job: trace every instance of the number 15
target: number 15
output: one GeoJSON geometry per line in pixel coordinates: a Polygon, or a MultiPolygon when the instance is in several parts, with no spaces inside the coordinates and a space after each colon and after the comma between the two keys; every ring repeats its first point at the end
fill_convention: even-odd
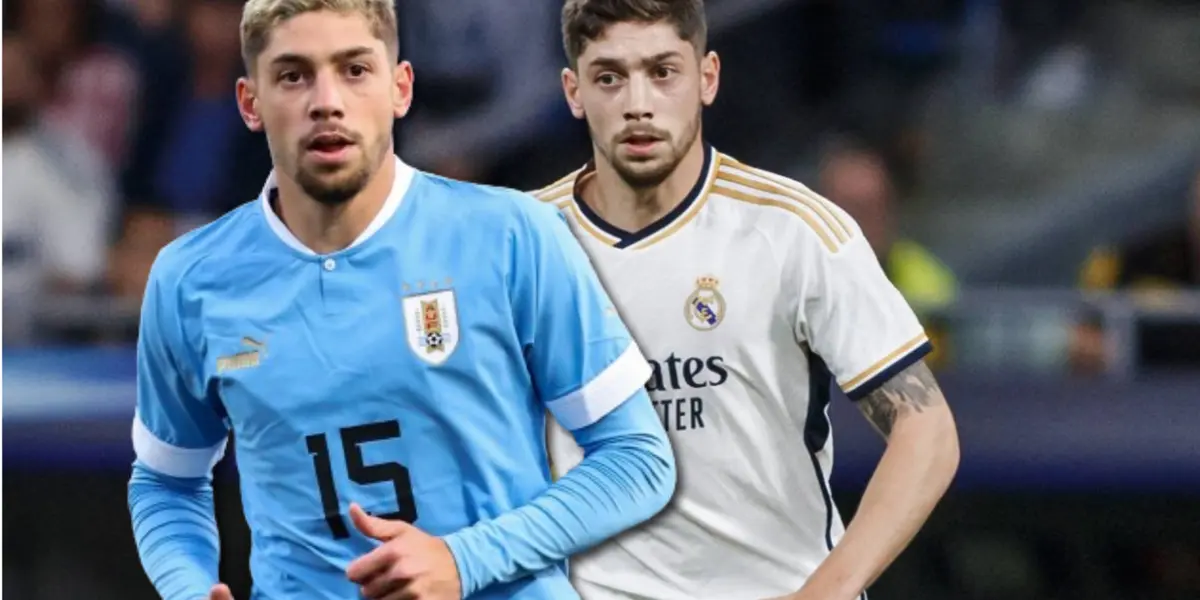
{"type": "MultiPolygon", "coordinates": [[[[418,518],[408,469],[397,462],[388,462],[371,465],[364,464],[361,444],[401,437],[400,424],[396,419],[344,428],[339,430],[349,478],[356,484],[363,485],[391,481],[397,498],[398,511],[377,516],[384,519],[399,520],[412,523],[418,518]]],[[[340,512],[338,493],[334,483],[331,461],[326,437],[323,433],[306,436],[307,450],[312,456],[325,519],[335,540],[349,538],[349,532],[345,521],[340,512]]]]}

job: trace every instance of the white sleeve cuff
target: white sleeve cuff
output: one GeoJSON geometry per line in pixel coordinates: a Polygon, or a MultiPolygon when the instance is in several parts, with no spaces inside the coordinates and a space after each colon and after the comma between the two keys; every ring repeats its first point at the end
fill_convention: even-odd
{"type": "Polygon", "coordinates": [[[212,447],[192,449],[178,447],[161,440],[145,426],[139,416],[135,415],[133,420],[132,435],[134,449],[138,460],[154,471],[169,476],[181,478],[199,478],[209,476],[213,468],[222,459],[226,448],[227,438],[212,447]]]}
{"type": "Polygon", "coordinates": [[[568,430],[573,431],[595,423],[620,405],[646,383],[651,374],[651,368],[635,343],[631,342],[625,351],[606,368],[578,390],[547,403],[549,409],[559,423],[568,430]]]}

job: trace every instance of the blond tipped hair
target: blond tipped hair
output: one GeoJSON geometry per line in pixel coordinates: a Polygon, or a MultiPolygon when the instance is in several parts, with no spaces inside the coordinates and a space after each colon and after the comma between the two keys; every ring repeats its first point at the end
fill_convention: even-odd
{"type": "Polygon", "coordinates": [[[304,13],[320,11],[328,11],[346,14],[359,14],[365,17],[370,25],[373,35],[383,42],[394,60],[398,51],[397,17],[393,0],[248,0],[243,9],[240,31],[242,57],[248,72],[253,72],[255,62],[270,42],[270,36],[275,27],[288,20],[304,13]]]}

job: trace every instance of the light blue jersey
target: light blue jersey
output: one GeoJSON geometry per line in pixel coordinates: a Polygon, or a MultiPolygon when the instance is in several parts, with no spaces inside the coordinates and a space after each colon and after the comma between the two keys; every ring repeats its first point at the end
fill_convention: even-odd
{"type": "MultiPolygon", "coordinates": [[[[133,437],[139,463],[153,472],[178,479],[205,478],[222,455],[230,430],[235,435],[245,514],[253,539],[251,566],[256,598],[357,599],[357,587],[344,576],[346,566],[378,545],[355,530],[347,514],[352,501],[375,515],[408,521],[432,535],[447,535],[531,502],[551,485],[545,442],[546,410],[570,431],[589,427],[633,397],[645,402],[650,424],[654,414],[641,389],[650,371],[569,230],[554,209],[518,192],[455,182],[418,172],[398,160],[394,188],[379,216],[351,247],[328,255],[315,255],[296,240],[270,207],[275,188],[270,181],[261,198],[170,244],[159,256],[148,283],[139,346],[139,389],[133,437]]],[[[562,563],[482,590],[475,598],[559,599],[575,597],[562,563]]]]}

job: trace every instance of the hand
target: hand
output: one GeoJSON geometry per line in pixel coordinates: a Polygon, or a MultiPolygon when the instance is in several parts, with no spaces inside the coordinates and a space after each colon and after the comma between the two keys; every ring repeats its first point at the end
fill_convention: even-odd
{"type": "Polygon", "coordinates": [[[348,578],[361,586],[361,593],[370,600],[460,600],[462,592],[457,566],[448,546],[442,539],[432,536],[405,522],[386,520],[366,514],[356,503],[349,508],[353,525],[366,536],[385,543],[350,564],[347,570],[348,578]]]}
{"type": "Polygon", "coordinates": [[[208,598],[210,600],[234,600],[233,596],[228,586],[221,584],[217,584],[211,588],[208,598]]]}

